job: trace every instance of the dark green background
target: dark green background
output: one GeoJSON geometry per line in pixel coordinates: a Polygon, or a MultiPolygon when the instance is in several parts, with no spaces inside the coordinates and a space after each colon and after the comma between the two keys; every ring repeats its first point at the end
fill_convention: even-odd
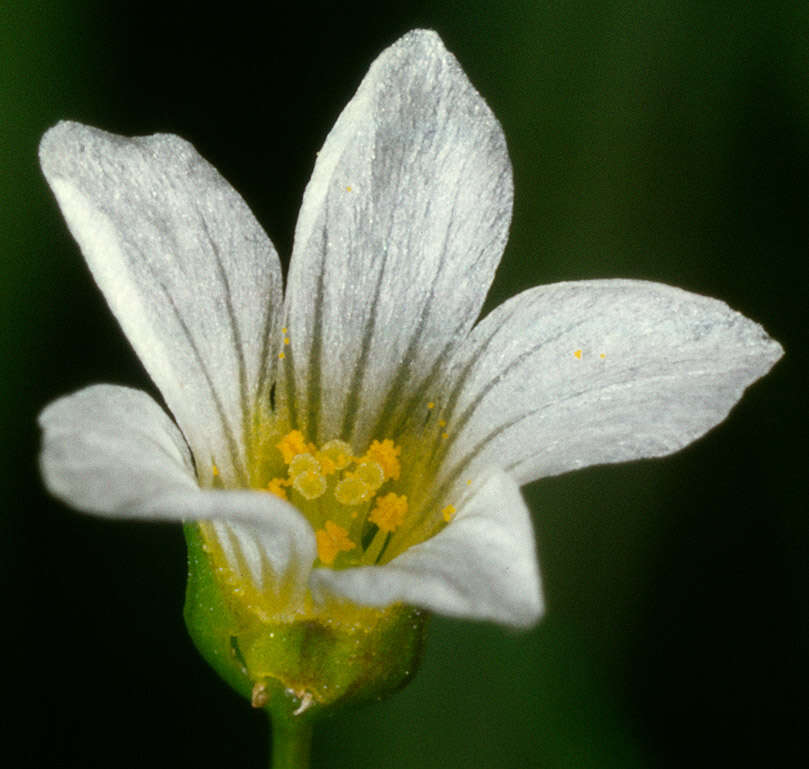
{"type": "Polygon", "coordinates": [[[675,458],[587,470],[526,488],[535,519],[549,609],[541,626],[525,634],[436,618],[422,673],[397,697],[328,722],[316,734],[313,765],[327,769],[752,766],[805,765],[809,634],[807,602],[807,205],[809,201],[809,6],[803,2],[298,3],[249,7],[233,1],[206,12],[197,4],[77,2],[5,2],[0,20],[0,348],[4,501],[0,522],[4,702],[17,714],[1,723],[0,762],[11,767],[262,767],[266,759],[264,721],[220,684],[197,657],[180,622],[185,555],[179,526],[117,524],[74,514],[43,496],[36,471],[36,412],[53,397],[97,381],[152,387],[96,290],[38,169],[35,150],[42,131],[62,117],[129,134],[170,131],[190,139],[245,197],[283,255],[289,253],[296,211],[318,147],[377,52],[411,27],[436,28],[503,123],[514,165],[516,200],[511,239],[488,306],[526,287],[558,280],[621,276],[662,281],[721,298],[764,325],[788,350],[773,374],[754,387],[724,425],[675,458]]]}

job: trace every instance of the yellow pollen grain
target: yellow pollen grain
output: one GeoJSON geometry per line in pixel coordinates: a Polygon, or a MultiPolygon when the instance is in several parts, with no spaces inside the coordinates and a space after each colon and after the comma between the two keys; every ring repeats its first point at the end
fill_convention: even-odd
{"type": "Polygon", "coordinates": [[[604,359],[606,358],[606,354],[605,353],[601,353],[599,357],[602,359],[604,359]]]}
{"type": "Polygon", "coordinates": [[[348,466],[353,460],[353,452],[352,448],[347,442],[337,439],[332,439],[325,443],[318,454],[322,463],[324,454],[333,464],[335,470],[341,470],[348,466]]]}
{"type": "Polygon", "coordinates": [[[288,333],[288,329],[289,328],[285,327],[281,329],[283,334],[287,334],[288,333]]]}
{"type": "Polygon", "coordinates": [[[429,409],[434,409],[435,407],[435,403],[431,401],[432,402],[428,402],[427,407],[429,409]]]}
{"type": "Polygon", "coordinates": [[[390,493],[377,499],[375,507],[369,516],[369,520],[377,525],[382,532],[389,533],[395,531],[403,522],[408,510],[407,496],[390,493]]]}
{"type": "Polygon", "coordinates": [[[220,473],[218,468],[216,464],[212,464],[212,473],[214,477],[219,477],[220,473]]]}
{"type": "Polygon", "coordinates": [[[573,354],[576,359],[581,360],[582,358],[582,350],[580,349],[576,349],[573,354]]]}
{"type": "Polygon", "coordinates": [[[289,345],[290,343],[290,338],[287,336],[285,336],[283,342],[284,345],[289,345]]]}
{"type": "Polygon", "coordinates": [[[466,482],[467,487],[468,486],[472,484],[472,479],[468,479],[466,482]]]}
{"type": "Polygon", "coordinates": [[[373,495],[373,490],[359,478],[352,474],[339,481],[335,487],[334,491],[334,495],[338,502],[345,505],[357,505],[367,501],[373,495]]]}
{"type": "Polygon", "coordinates": [[[285,359],[285,353],[282,351],[283,352],[279,352],[278,357],[281,360],[285,359]]]}
{"type": "Polygon", "coordinates": [[[444,507],[441,512],[445,522],[449,523],[456,514],[456,508],[451,504],[444,507]]]}
{"type": "Polygon", "coordinates": [[[385,474],[383,468],[378,462],[366,462],[359,463],[356,469],[351,475],[359,479],[371,489],[375,491],[385,482],[385,474]]]}
{"type": "Polygon", "coordinates": [[[441,435],[442,439],[446,439],[445,440],[449,437],[449,434],[447,432],[443,432],[441,435]]]}
{"type": "Polygon", "coordinates": [[[440,427],[446,427],[447,423],[446,420],[442,419],[440,419],[438,423],[440,427]]]}
{"type": "Polygon", "coordinates": [[[295,476],[292,482],[293,488],[307,500],[313,500],[318,498],[325,493],[327,486],[327,482],[325,476],[318,472],[310,469],[295,476]]]}
{"type": "Polygon", "coordinates": [[[302,433],[298,430],[293,430],[285,435],[276,445],[282,454],[284,463],[289,464],[296,455],[306,453],[310,453],[314,448],[306,443],[302,433]]]}
{"type": "Polygon", "coordinates": [[[382,468],[386,479],[398,480],[400,473],[400,465],[399,456],[401,452],[401,448],[395,445],[391,439],[385,439],[382,441],[373,440],[365,456],[359,461],[363,462],[368,461],[378,463],[382,468]]]}
{"type": "Polygon", "coordinates": [[[321,472],[321,464],[311,453],[305,452],[296,455],[289,463],[289,473],[292,478],[305,472],[321,472]]]}
{"type": "Polygon", "coordinates": [[[324,528],[315,532],[318,555],[318,557],[324,565],[329,565],[333,564],[335,559],[340,552],[348,552],[356,547],[355,543],[349,539],[347,531],[329,519],[325,523],[324,528]]]}

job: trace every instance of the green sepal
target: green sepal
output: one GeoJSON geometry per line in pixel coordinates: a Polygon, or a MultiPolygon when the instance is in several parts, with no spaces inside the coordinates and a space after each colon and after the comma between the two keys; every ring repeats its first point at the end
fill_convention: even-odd
{"type": "Polygon", "coordinates": [[[308,722],[346,706],[382,698],[404,686],[414,675],[420,663],[425,636],[427,612],[400,604],[384,610],[363,610],[364,621],[347,622],[341,617],[317,612],[298,620],[278,622],[260,619],[241,602],[231,587],[219,580],[211,556],[205,549],[203,535],[197,523],[184,526],[187,544],[189,570],[184,617],[191,637],[202,656],[227,683],[255,706],[267,709],[275,721],[308,722]]]}

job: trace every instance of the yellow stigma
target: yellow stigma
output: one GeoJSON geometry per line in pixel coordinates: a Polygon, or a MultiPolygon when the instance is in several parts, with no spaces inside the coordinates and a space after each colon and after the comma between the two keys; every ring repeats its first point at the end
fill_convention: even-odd
{"type": "Polygon", "coordinates": [[[449,523],[456,514],[456,508],[452,505],[448,505],[441,510],[445,522],[449,523]]]}
{"type": "Polygon", "coordinates": [[[389,493],[384,496],[377,499],[375,507],[369,516],[369,520],[377,525],[381,531],[388,533],[396,530],[403,522],[408,510],[408,505],[406,496],[401,496],[394,493],[389,493]]]}
{"type": "Polygon", "coordinates": [[[288,465],[298,454],[310,453],[314,451],[314,447],[306,443],[303,434],[298,430],[293,430],[283,437],[280,442],[276,444],[277,448],[281,451],[284,463],[288,465]]]}
{"type": "Polygon", "coordinates": [[[401,452],[401,448],[395,445],[391,439],[386,439],[381,442],[376,440],[372,442],[365,456],[361,461],[376,462],[382,467],[385,479],[399,480],[400,466],[399,456],[401,452]]]}
{"type": "Polygon", "coordinates": [[[316,538],[318,557],[324,565],[332,565],[335,559],[340,552],[348,552],[356,547],[355,543],[348,538],[348,534],[346,530],[328,519],[323,528],[315,532],[316,538]]]}

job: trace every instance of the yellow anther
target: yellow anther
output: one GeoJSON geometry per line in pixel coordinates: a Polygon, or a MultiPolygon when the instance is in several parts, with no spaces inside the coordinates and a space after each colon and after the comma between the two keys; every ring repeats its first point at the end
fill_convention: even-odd
{"type": "Polygon", "coordinates": [[[375,462],[381,465],[386,479],[398,480],[400,473],[400,465],[399,456],[401,452],[401,448],[395,445],[391,439],[386,439],[381,442],[376,440],[373,441],[366,454],[361,461],[375,462]]]}
{"type": "MultiPolygon", "coordinates": [[[[347,442],[337,439],[333,439],[326,442],[320,450],[319,455],[325,455],[333,462],[335,470],[343,470],[353,459],[353,452],[351,447],[347,442]]],[[[323,461],[322,456],[320,456],[321,462],[323,461]]]]}
{"type": "Polygon", "coordinates": [[[313,500],[318,498],[325,493],[327,486],[327,482],[325,476],[318,472],[313,470],[309,470],[296,475],[293,479],[292,484],[293,488],[307,500],[313,500]]]}
{"type": "Polygon", "coordinates": [[[311,445],[307,444],[300,430],[293,430],[283,437],[280,442],[276,444],[277,448],[281,451],[284,463],[289,464],[296,455],[304,453],[310,453],[315,449],[311,445]]]}
{"type": "Polygon", "coordinates": [[[377,499],[375,507],[369,516],[369,520],[377,525],[381,531],[388,533],[396,530],[403,522],[408,510],[408,505],[406,496],[401,496],[394,493],[389,493],[384,496],[377,499]]]}
{"type": "Polygon", "coordinates": [[[321,473],[321,464],[312,454],[305,452],[296,455],[289,463],[289,471],[290,477],[294,478],[303,473],[310,472],[321,473]]]}
{"type": "Polygon", "coordinates": [[[338,502],[345,505],[357,505],[367,501],[373,494],[373,490],[359,478],[352,474],[339,481],[335,487],[334,494],[338,502]]]}
{"type": "Polygon", "coordinates": [[[348,552],[356,547],[355,543],[349,539],[347,531],[332,521],[329,520],[325,522],[324,528],[315,532],[318,555],[318,557],[324,565],[329,565],[333,564],[335,559],[340,552],[348,552]]]}
{"type": "Polygon", "coordinates": [[[573,355],[579,360],[581,360],[582,356],[582,349],[578,349],[574,351],[573,355]]]}
{"type": "Polygon", "coordinates": [[[282,487],[289,485],[289,481],[279,478],[272,478],[267,485],[267,491],[286,501],[287,497],[286,490],[282,487]]]}
{"type": "Polygon", "coordinates": [[[450,522],[456,513],[456,508],[452,505],[448,505],[441,510],[445,522],[450,522]]]}
{"type": "Polygon", "coordinates": [[[385,474],[381,465],[377,462],[370,462],[366,461],[360,463],[351,475],[359,479],[375,492],[385,481],[385,474]]]}

